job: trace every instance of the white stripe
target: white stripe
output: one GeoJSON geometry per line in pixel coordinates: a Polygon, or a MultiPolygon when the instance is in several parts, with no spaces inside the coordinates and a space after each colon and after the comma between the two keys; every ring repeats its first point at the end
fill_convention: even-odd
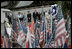
{"type": "Polygon", "coordinates": [[[56,33],[63,27],[66,25],[64,24],[63,24],[57,28],[56,33]]]}
{"type": "Polygon", "coordinates": [[[57,34],[56,35],[56,39],[57,37],[58,36],[66,31],[65,28],[64,29],[57,34]]]}
{"type": "Polygon", "coordinates": [[[58,39],[58,45],[61,46],[60,39],[58,39]]]}
{"type": "MultiPolygon", "coordinates": [[[[29,35],[29,40],[30,48],[32,48],[31,41],[31,35],[29,35]]],[[[29,32],[29,34],[30,34],[30,33],[29,32]]]]}
{"type": "Polygon", "coordinates": [[[65,42],[64,36],[62,36],[62,44],[66,43],[65,42]]]}
{"type": "Polygon", "coordinates": [[[25,35],[22,39],[23,41],[25,39],[25,35]]]}
{"type": "Polygon", "coordinates": [[[58,23],[57,27],[62,21],[63,23],[64,19],[64,18],[62,18],[58,23]]]}
{"type": "Polygon", "coordinates": [[[40,35],[44,33],[42,31],[40,35]]]}
{"type": "Polygon", "coordinates": [[[19,35],[17,41],[20,41],[18,40],[22,38],[20,37],[19,35]]]}
{"type": "Polygon", "coordinates": [[[44,41],[42,40],[44,39],[40,40],[38,41],[40,42],[44,41]]]}
{"type": "Polygon", "coordinates": [[[43,38],[43,35],[41,35],[40,38],[43,38]]]}
{"type": "Polygon", "coordinates": [[[21,37],[22,36],[25,34],[21,33],[21,37]]]}
{"type": "Polygon", "coordinates": [[[69,38],[69,34],[65,37],[68,38],[69,38]]]}
{"type": "Polygon", "coordinates": [[[21,41],[25,39],[25,36],[21,37],[23,36],[18,36],[18,37],[17,41],[19,42],[23,42],[21,41]]]}
{"type": "Polygon", "coordinates": [[[42,31],[40,35],[44,34],[43,33],[42,31]]]}

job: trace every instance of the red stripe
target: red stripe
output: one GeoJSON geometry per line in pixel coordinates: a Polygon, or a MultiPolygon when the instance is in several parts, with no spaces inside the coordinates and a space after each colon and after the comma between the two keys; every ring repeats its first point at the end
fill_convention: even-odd
{"type": "Polygon", "coordinates": [[[18,26],[16,21],[16,34],[18,30],[18,26]]]}
{"type": "Polygon", "coordinates": [[[63,44],[62,37],[60,40],[61,46],[63,44]]]}
{"type": "Polygon", "coordinates": [[[58,43],[58,39],[56,42],[57,48],[59,47],[58,43]]]}
{"type": "Polygon", "coordinates": [[[19,34],[21,37],[21,32],[19,34]]]}
{"type": "Polygon", "coordinates": [[[29,46],[29,41],[27,41],[26,44],[26,48],[30,47],[29,46]]]}
{"type": "Polygon", "coordinates": [[[65,26],[63,27],[56,32],[56,35],[60,32],[65,28],[65,26]]]}
{"type": "Polygon", "coordinates": [[[39,39],[39,31],[37,29],[37,39],[39,39]]]}
{"type": "Polygon", "coordinates": [[[62,21],[59,25],[58,23],[57,29],[59,27],[64,23],[66,22],[62,21]]]}
{"type": "Polygon", "coordinates": [[[45,40],[46,38],[46,33],[45,31],[44,38],[45,40]]]}
{"type": "Polygon", "coordinates": [[[34,39],[34,37],[32,36],[30,37],[34,39]]]}
{"type": "Polygon", "coordinates": [[[39,37],[39,31],[37,29],[37,34],[39,37]]]}
{"type": "Polygon", "coordinates": [[[23,36],[21,36],[22,39],[24,37],[24,33],[23,36]]]}
{"type": "Polygon", "coordinates": [[[66,31],[63,31],[65,32],[56,37],[56,41],[59,37],[60,38],[64,35],[65,37],[66,31]]]}
{"type": "Polygon", "coordinates": [[[25,42],[26,38],[23,40],[21,41],[24,42],[25,42]]]}

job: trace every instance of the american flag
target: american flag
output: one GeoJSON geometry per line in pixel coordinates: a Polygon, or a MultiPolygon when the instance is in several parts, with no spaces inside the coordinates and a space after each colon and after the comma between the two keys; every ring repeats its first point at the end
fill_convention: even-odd
{"type": "Polygon", "coordinates": [[[42,7],[42,18],[41,29],[40,38],[39,42],[41,47],[43,46],[46,36],[44,35],[46,34],[45,31],[45,19],[44,15],[43,11],[44,12],[42,7]]]}
{"type": "Polygon", "coordinates": [[[36,29],[35,34],[35,47],[38,48],[40,47],[39,42],[39,31],[41,30],[38,30],[39,28],[38,20],[36,20],[35,29],[36,29]]]}
{"type": "Polygon", "coordinates": [[[37,38],[39,41],[40,35],[40,28],[41,30],[40,25],[40,23],[37,19],[36,24],[36,28],[35,29],[37,32],[37,38]]]}
{"type": "Polygon", "coordinates": [[[34,29],[34,21],[32,19],[31,27],[30,28],[31,38],[31,42],[32,48],[35,48],[35,42],[34,44],[35,40],[34,29]]]}
{"type": "Polygon", "coordinates": [[[26,35],[23,30],[22,25],[20,22],[20,20],[18,24],[19,26],[19,32],[17,42],[18,40],[18,44],[23,45],[23,44],[26,39],[26,35]]]}
{"type": "Polygon", "coordinates": [[[29,27],[28,30],[26,41],[26,48],[29,48],[29,27]]]}
{"type": "Polygon", "coordinates": [[[40,39],[39,41],[40,45],[41,46],[42,46],[44,39],[44,22],[43,20],[41,25],[42,27],[41,28],[40,39]]]}
{"type": "Polygon", "coordinates": [[[36,28],[37,32],[37,38],[39,42],[40,36],[40,28],[36,28]]]}
{"type": "Polygon", "coordinates": [[[29,27],[27,27],[28,31],[27,33],[26,44],[26,48],[32,48],[31,41],[31,37],[29,27]]]}
{"type": "Polygon", "coordinates": [[[62,12],[61,7],[61,5],[59,5],[59,9],[57,15],[57,20],[58,22],[56,28],[56,32],[55,41],[55,45],[58,47],[64,45],[65,41],[66,30],[65,25],[65,24],[62,12]]]}
{"type": "Polygon", "coordinates": [[[18,21],[14,19],[12,23],[12,30],[11,34],[12,40],[13,42],[17,42],[18,34],[18,30],[19,26],[18,25],[18,21]]]}
{"type": "Polygon", "coordinates": [[[39,40],[38,37],[37,33],[36,31],[35,38],[35,46],[36,48],[39,47],[39,41],[37,40],[39,40]]]}
{"type": "Polygon", "coordinates": [[[3,44],[3,48],[8,48],[8,42],[9,38],[8,40],[9,37],[7,33],[6,27],[4,23],[4,33],[3,44]]]}

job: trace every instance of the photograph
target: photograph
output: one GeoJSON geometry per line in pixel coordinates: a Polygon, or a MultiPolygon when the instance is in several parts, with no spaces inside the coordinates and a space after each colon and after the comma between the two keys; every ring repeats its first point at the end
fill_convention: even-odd
{"type": "Polygon", "coordinates": [[[71,48],[71,1],[1,1],[1,48],[71,48]]]}

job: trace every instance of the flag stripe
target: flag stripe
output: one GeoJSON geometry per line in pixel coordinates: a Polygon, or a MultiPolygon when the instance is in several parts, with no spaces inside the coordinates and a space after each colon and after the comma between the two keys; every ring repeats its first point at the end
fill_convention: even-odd
{"type": "Polygon", "coordinates": [[[65,32],[61,34],[57,37],[56,36],[56,40],[61,37],[62,37],[63,35],[64,37],[66,32],[65,32]]]}
{"type": "Polygon", "coordinates": [[[40,43],[44,40],[42,39],[38,41],[40,42],[40,43]]]}
{"type": "MultiPolygon", "coordinates": [[[[60,27],[62,28],[60,29],[56,32],[56,36],[58,34],[63,30],[65,30],[65,26],[64,27],[60,27]]],[[[62,33],[63,33],[63,32],[62,31],[62,33]]]]}
{"type": "Polygon", "coordinates": [[[59,22],[57,26],[58,27],[62,25],[64,23],[65,23],[62,19],[61,21],[63,22],[59,22]]]}
{"type": "Polygon", "coordinates": [[[58,28],[57,26],[57,29],[56,34],[63,26],[64,28],[65,24],[61,24],[58,28]]]}
{"type": "Polygon", "coordinates": [[[61,35],[66,33],[65,29],[64,29],[56,35],[56,39],[59,35],[61,38],[61,35]]]}
{"type": "Polygon", "coordinates": [[[65,36],[62,36],[62,44],[66,43],[65,42],[65,36]]]}
{"type": "Polygon", "coordinates": [[[63,40],[62,42],[63,39],[61,37],[60,42],[62,46],[63,40]]]}

